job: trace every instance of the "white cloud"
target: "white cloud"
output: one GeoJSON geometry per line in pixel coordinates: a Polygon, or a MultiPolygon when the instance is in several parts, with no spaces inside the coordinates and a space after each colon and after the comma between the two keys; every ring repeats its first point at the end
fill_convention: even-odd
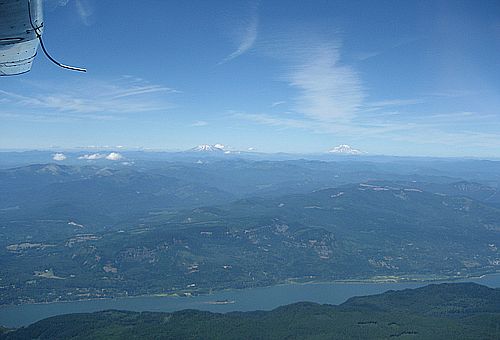
{"type": "Polygon", "coordinates": [[[278,106],[282,105],[286,103],[286,101],[276,101],[277,102],[273,102],[271,105],[272,108],[274,108],[278,106]]]}
{"type": "Polygon", "coordinates": [[[265,114],[235,113],[231,116],[238,119],[242,119],[265,125],[280,127],[285,128],[291,128],[310,129],[314,130],[315,128],[319,127],[319,124],[313,121],[309,120],[290,118],[285,118],[277,116],[265,114]]]}
{"type": "Polygon", "coordinates": [[[51,5],[54,6],[65,7],[69,2],[69,0],[48,0],[50,1],[46,1],[51,5]]]}
{"type": "Polygon", "coordinates": [[[85,26],[89,26],[93,23],[92,22],[93,9],[88,1],[84,0],[76,0],[75,3],[77,12],[83,24],[87,25],[85,26]]]}
{"type": "Polygon", "coordinates": [[[117,161],[122,159],[124,157],[120,154],[115,152],[111,152],[110,154],[105,157],[108,160],[117,161]]]}
{"type": "Polygon", "coordinates": [[[220,64],[227,62],[240,56],[252,48],[256,41],[257,40],[259,19],[257,11],[257,7],[256,4],[252,10],[252,13],[250,18],[244,27],[244,30],[242,31],[241,38],[238,48],[225,58],[220,64]]]}
{"type": "Polygon", "coordinates": [[[340,46],[336,44],[323,44],[314,48],[309,49],[304,61],[292,67],[288,76],[289,85],[300,91],[296,100],[296,111],[314,120],[333,123],[340,120],[347,121],[351,119],[356,115],[363,104],[364,94],[359,76],[351,67],[340,63],[340,46]]]}
{"type": "Polygon", "coordinates": [[[44,3],[44,7],[50,11],[52,11],[56,9],[58,7],[64,7],[68,5],[69,1],[70,0],[45,0],[44,3]]]}
{"type": "Polygon", "coordinates": [[[67,157],[62,153],[55,153],[53,156],[53,160],[58,161],[63,161],[67,159],[67,157]]]}
{"type": "Polygon", "coordinates": [[[380,55],[382,53],[380,52],[361,52],[354,55],[355,59],[359,60],[360,61],[364,61],[380,55]]]}
{"type": "Polygon", "coordinates": [[[112,97],[114,99],[127,97],[134,96],[151,93],[159,92],[176,93],[180,93],[180,91],[167,87],[156,85],[136,85],[132,87],[124,89],[118,89],[112,97]]]}
{"type": "Polygon", "coordinates": [[[106,155],[105,154],[95,153],[93,154],[86,154],[82,156],[78,157],[78,159],[93,160],[101,159],[106,157],[106,155]]]}
{"type": "Polygon", "coordinates": [[[197,121],[193,123],[190,125],[193,127],[200,127],[208,125],[208,122],[204,121],[197,121]]]}
{"type": "Polygon", "coordinates": [[[420,104],[424,103],[424,99],[388,99],[390,100],[385,100],[368,103],[367,106],[372,107],[379,108],[383,108],[393,106],[406,106],[420,104]]]}
{"type": "Polygon", "coordinates": [[[108,154],[97,153],[91,154],[86,154],[79,157],[78,158],[78,159],[85,160],[94,160],[105,159],[109,160],[116,161],[123,159],[123,157],[120,153],[112,152],[108,154]]]}

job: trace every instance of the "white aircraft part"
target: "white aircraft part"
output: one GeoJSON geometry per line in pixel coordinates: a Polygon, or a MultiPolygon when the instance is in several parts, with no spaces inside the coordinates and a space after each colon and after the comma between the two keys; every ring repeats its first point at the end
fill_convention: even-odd
{"type": "Polygon", "coordinates": [[[34,26],[38,29],[38,33],[42,35],[43,27],[43,19],[42,0],[11,0],[0,0],[0,76],[15,75],[28,72],[31,68],[39,43],[37,36],[31,25],[28,7],[30,3],[31,9],[31,18],[34,26]]]}

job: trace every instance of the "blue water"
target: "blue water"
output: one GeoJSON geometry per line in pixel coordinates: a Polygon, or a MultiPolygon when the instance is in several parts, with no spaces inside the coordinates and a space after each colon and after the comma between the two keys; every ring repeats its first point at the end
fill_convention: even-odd
{"type": "MultiPolygon", "coordinates": [[[[168,312],[186,309],[197,309],[218,312],[260,310],[270,310],[279,306],[301,301],[308,301],[331,304],[339,304],[354,296],[368,295],[382,293],[388,290],[399,290],[424,286],[424,283],[320,283],[299,285],[290,284],[261,288],[256,288],[218,292],[211,295],[207,295],[191,297],[136,297],[43,304],[38,304],[0,307],[0,324],[9,327],[16,327],[28,325],[36,321],[52,316],[61,314],[89,312],[111,309],[139,311],[157,311],[168,312]],[[217,300],[224,300],[235,301],[231,304],[217,305],[208,303],[217,300]]],[[[465,280],[467,282],[476,282],[494,288],[500,288],[500,273],[480,278],[465,280]]]]}

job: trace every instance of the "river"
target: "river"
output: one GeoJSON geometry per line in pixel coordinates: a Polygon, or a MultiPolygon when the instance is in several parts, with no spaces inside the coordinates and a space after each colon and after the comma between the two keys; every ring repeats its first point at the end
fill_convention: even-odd
{"type": "MultiPolygon", "coordinates": [[[[311,284],[287,284],[268,287],[223,291],[208,295],[189,297],[169,297],[159,296],[135,297],[42,304],[32,304],[0,307],[0,325],[8,327],[16,327],[25,326],[42,319],[52,316],[61,314],[91,312],[110,309],[140,311],[157,311],[168,312],[186,309],[197,309],[217,312],[263,310],[270,310],[279,306],[301,301],[308,301],[331,304],[339,304],[354,296],[370,295],[384,292],[388,290],[399,290],[423,286],[429,283],[313,283],[311,284]],[[215,301],[224,301],[226,304],[214,304],[215,301]]],[[[464,280],[464,282],[474,282],[494,288],[500,288],[500,273],[477,278],[464,280]]]]}

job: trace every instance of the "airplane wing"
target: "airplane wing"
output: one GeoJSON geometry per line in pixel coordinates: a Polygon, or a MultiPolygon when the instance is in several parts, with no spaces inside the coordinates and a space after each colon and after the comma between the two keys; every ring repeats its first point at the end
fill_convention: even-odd
{"type": "Polygon", "coordinates": [[[43,29],[43,19],[42,0],[4,0],[0,2],[0,76],[16,75],[28,72],[36,55],[39,42],[38,36],[32,26],[36,27],[41,36],[43,29]],[[31,22],[30,19],[30,10],[31,12],[31,22]]]}

